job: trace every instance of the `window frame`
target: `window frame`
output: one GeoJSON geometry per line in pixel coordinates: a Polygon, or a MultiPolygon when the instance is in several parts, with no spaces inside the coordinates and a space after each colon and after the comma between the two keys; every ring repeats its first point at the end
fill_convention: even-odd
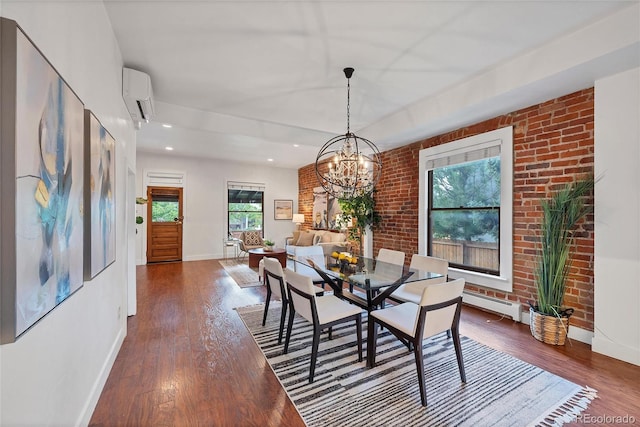
{"type": "Polygon", "coordinates": [[[500,204],[499,216],[500,220],[500,242],[499,246],[500,270],[498,276],[466,269],[449,267],[449,277],[453,279],[463,278],[469,283],[507,292],[512,292],[513,286],[513,126],[503,128],[424,149],[419,151],[419,209],[418,232],[418,253],[427,254],[429,241],[427,221],[430,189],[428,187],[428,170],[427,163],[436,159],[458,155],[467,152],[500,146],[501,175],[500,204]]]}
{"type": "MultiPolygon", "coordinates": [[[[433,206],[433,197],[427,197],[427,216],[426,220],[427,226],[427,245],[426,249],[428,255],[432,255],[433,235],[430,228],[433,224],[433,216],[434,212],[442,212],[446,211],[450,212],[471,211],[469,212],[493,211],[497,211],[498,223],[500,223],[500,205],[476,207],[468,206],[438,208],[433,206]],[[431,254],[429,250],[431,248],[431,254]]],[[[461,264],[453,264],[456,269],[458,265],[462,269],[495,276],[499,275],[499,270],[495,270],[487,268],[461,264]]],[[[433,195],[433,171],[438,168],[426,168],[427,178],[427,191],[429,195],[433,195]]],[[[476,159],[472,161],[484,160],[496,158],[500,158],[499,154],[494,156],[489,155],[480,159],[476,159]]],[[[465,164],[470,162],[457,162],[446,166],[453,166],[465,164]]],[[[500,230],[498,230],[498,244],[501,239],[500,230]]],[[[500,247],[498,246],[498,258],[500,251],[500,247]]]]}
{"type": "MultiPolygon", "coordinates": [[[[265,185],[260,183],[244,183],[228,181],[225,195],[226,227],[226,234],[231,237],[232,233],[237,233],[237,230],[230,230],[230,212],[247,212],[252,213],[261,212],[261,216],[262,220],[260,229],[254,230],[259,231],[264,238],[265,216],[265,202],[266,198],[265,185]],[[262,193],[262,211],[229,211],[229,190],[242,190],[257,191],[262,193]]],[[[255,231],[253,230],[240,230],[243,231],[255,231]]]]}

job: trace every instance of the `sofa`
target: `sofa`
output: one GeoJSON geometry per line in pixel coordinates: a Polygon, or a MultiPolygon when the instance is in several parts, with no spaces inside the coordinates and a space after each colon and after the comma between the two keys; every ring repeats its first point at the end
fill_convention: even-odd
{"type": "Polygon", "coordinates": [[[317,249],[309,249],[312,247],[318,247],[322,248],[322,254],[326,257],[330,256],[335,251],[340,252],[347,251],[349,246],[346,234],[327,230],[307,230],[303,231],[296,231],[293,236],[286,239],[285,249],[288,256],[293,257],[317,254],[317,249]]]}

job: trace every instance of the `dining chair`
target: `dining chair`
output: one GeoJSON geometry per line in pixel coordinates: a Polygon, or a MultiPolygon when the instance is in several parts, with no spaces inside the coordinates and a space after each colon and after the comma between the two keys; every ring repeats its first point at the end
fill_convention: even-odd
{"type": "MultiPolygon", "coordinates": [[[[264,280],[267,287],[267,292],[263,317],[262,325],[265,326],[270,303],[272,296],[282,301],[281,313],[278,340],[278,344],[281,344],[288,304],[285,277],[285,272],[280,263],[276,258],[268,257],[263,257],[264,265],[264,280]]],[[[313,286],[313,292],[323,295],[323,289],[313,286]]],[[[285,271],[289,274],[290,270],[285,271]]]]}
{"type": "Polygon", "coordinates": [[[448,260],[424,255],[414,254],[411,259],[410,268],[439,274],[443,277],[422,280],[410,282],[402,285],[391,294],[388,298],[399,303],[406,302],[412,302],[419,305],[424,288],[430,285],[442,283],[447,281],[448,270],[449,264],[448,260]]]}
{"type": "MultiPolygon", "coordinates": [[[[404,265],[405,253],[401,251],[393,250],[385,248],[380,248],[375,262],[382,262],[395,265],[402,266],[404,265]]],[[[382,301],[381,308],[384,308],[386,302],[382,301]]],[[[378,291],[381,292],[386,288],[383,288],[378,291]]],[[[354,289],[350,288],[351,292],[354,289]]]]}
{"type": "Polygon", "coordinates": [[[419,305],[409,302],[374,311],[369,314],[368,325],[367,358],[368,367],[375,367],[377,333],[378,325],[385,327],[403,343],[410,343],[414,353],[422,405],[427,406],[423,353],[423,340],[440,333],[450,330],[452,335],[459,370],[462,382],[466,384],[466,376],[464,367],[459,334],[459,325],[462,302],[462,294],[465,283],[465,279],[457,279],[453,281],[429,286],[423,289],[419,305]]]}
{"type": "Polygon", "coordinates": [[[290,304],[290,312],[283,354],[287,354],[289,346],[295,314],[298,313],[305,319],[313,325],[313,334],[309,378],[309,383],[313,382],[321,332],[329,327],[329,339],[332,339],[332,326],[355,320],[358,352],[358,362],[362,361],[362,341],[361,318],[361,309],[342,300],[333,295],[327,295],[318,297],[314,291],[314,286],[310,277],[289,270],[286,277],[288,297],[290,304]]]}
{"type": "Polygon", "coordinates": [[[404,265],[405,253],[401,251],[393,250],[385,248],[380,248],[378,254],[376,261],[379,261],[397,265],[404,265]]]}
{"type": "Polygon", "coordinates": [[[294,271],[303,275],[311,277],[313,283],[323,288],[325,284],[327,284],[326,280],[311,266],[314,265],[321,269],[326,268],[326,259],[320,247],[319,252],[306,255],[295,255],[294,258],[295,265],[294,271]]]}

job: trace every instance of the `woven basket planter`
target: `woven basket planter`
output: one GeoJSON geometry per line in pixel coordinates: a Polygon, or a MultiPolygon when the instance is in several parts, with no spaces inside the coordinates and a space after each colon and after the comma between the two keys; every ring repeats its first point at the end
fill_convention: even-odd
{"type": "Polygon", "coordinates": [[[538,340],[548,344],[557,345],[564,345],[568,331],[569,325],[569,317],[559,317],[539,313],[530,307],[530,329],[533,336],[538,340]]]}

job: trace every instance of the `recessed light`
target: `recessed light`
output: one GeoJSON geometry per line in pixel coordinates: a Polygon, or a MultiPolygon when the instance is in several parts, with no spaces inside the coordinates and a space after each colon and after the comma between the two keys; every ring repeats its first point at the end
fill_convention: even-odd
{"type": "Polygon", "coordinates": [[[168,146],[164,148],[166,149],[164,150],[171,151],[173,150],[173,147],[168,146]]]}
{"type": "Polygon", "coordinates": [[[172,128],[172,125],[170,124],[165,124],[167,123],[161,125],[165,128],[172,128]]]}
{"type": "Polygon", "coordinates": [[[297,147],[295,148],[299,147],[299,144],[293,144],[293,147],[297,147]]]}
{"type": "Polygon", "coordinates": [[[271,158],[268,158],[267,160],[268,162],[272,162],[275,160],[271,158]]]}

